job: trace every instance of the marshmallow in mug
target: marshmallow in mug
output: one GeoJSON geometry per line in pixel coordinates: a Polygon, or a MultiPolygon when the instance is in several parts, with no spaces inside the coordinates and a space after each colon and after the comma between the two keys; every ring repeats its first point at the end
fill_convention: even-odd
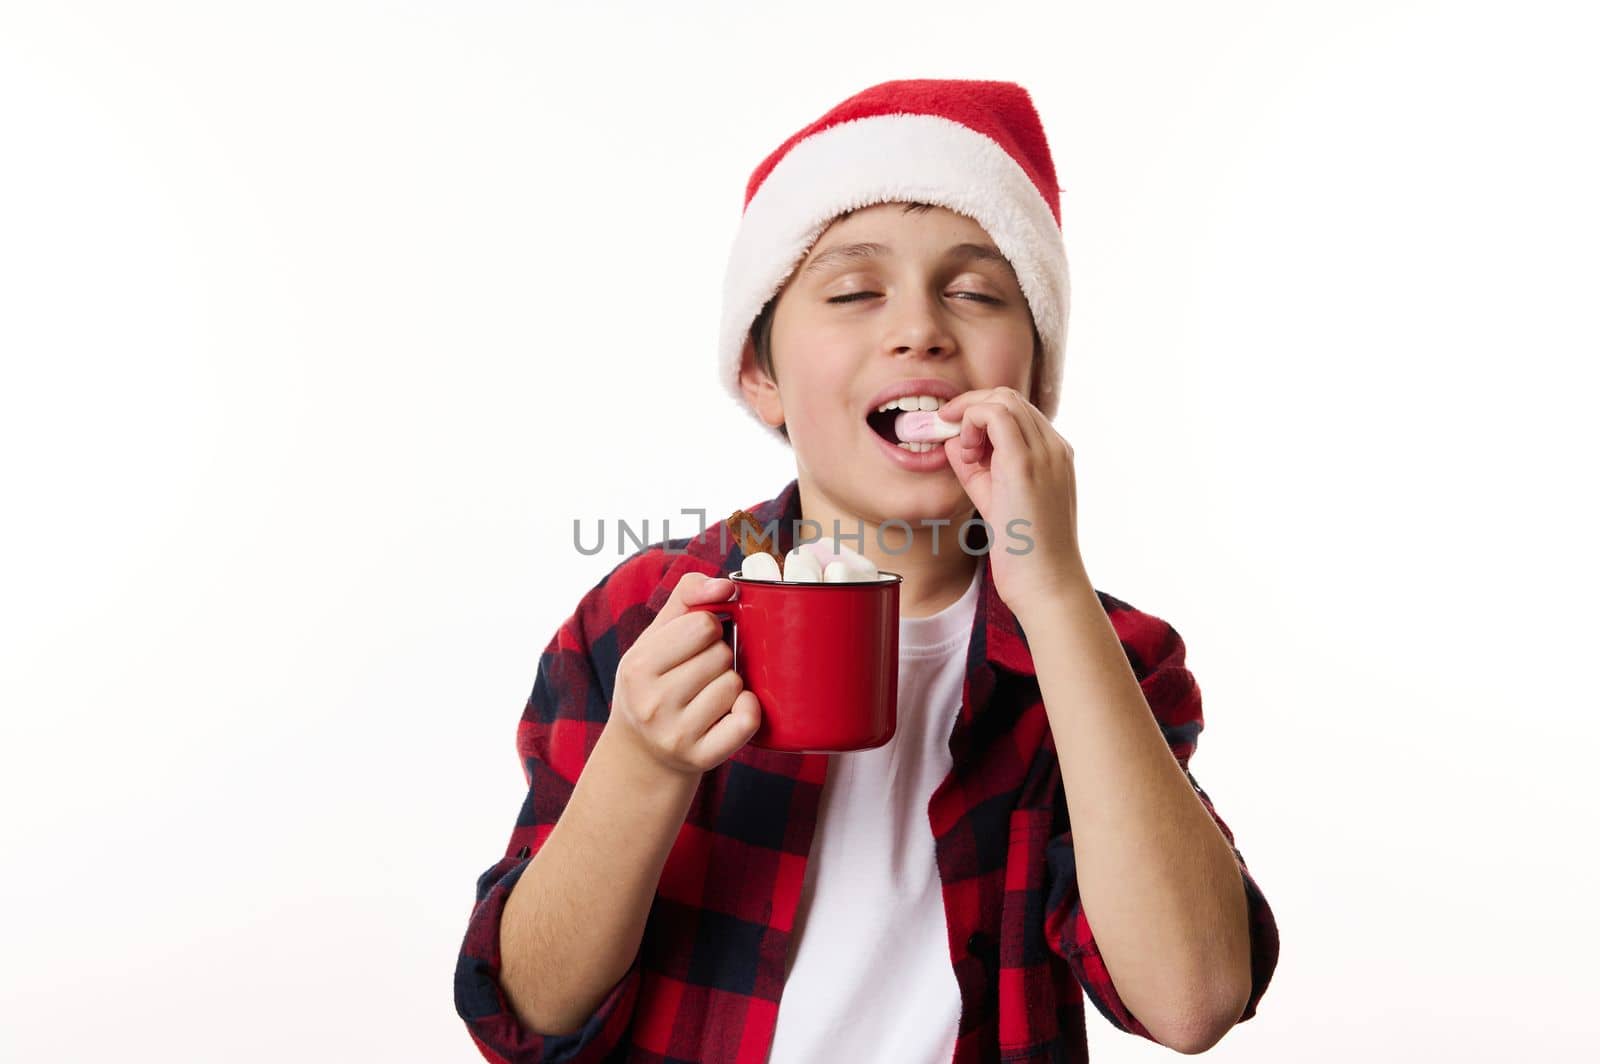
{"type": "Polygon", "coordinates": [[[881,578],[875,565],[870,559],[836,541],[814,541],[801,544],[786,555],[780,572],[778,564],[771,554],[758,553],[747,556],[740,574],[747,578],[773,581],[838,583],[875,582],[881,578]]]}

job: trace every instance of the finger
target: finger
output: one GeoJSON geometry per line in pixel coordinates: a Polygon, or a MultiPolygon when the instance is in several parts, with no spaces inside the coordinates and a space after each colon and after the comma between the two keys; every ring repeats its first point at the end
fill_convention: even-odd
{"type": "Polygon", "coordinates": [[[640,636],[630,652],[646,675],[664,676],[702,654],[728,644],[723,636],[722,621],[715,613],[686,613],[661,629],[651,630],[640,636]]]}
{"type": "Polygon", "coordinates": [[[763,709],[753,691],[744,690],[734,699],[731,710],[710,727],[695,749],[700,763],[722,764],[748,743],[760,726],[763,709]]]}
{"type": "Polygon", "coordinates": [[[659,611],[647,627],[645,631],[664,628],[691,612],[688,606],[723,601],[732,596],[735,589],[732,581],[725,577],[712,577],[700,572],[688,572],[681,576],[659,611]]]}
{"type": "Polygon", "coordinates": [[[977,403],[986,402],[996,402],[1011,408],[1025,437],[1032,447],[1043,448],[1048,446],[1050,436],[1054,431],[1041,411],[1017,390],[1008,386],[998,386],[991,388],[977,389],[961,394],[940,407],[938,412],[941,417],[953,421],[959,420],[965,409],[977,403]]]}
{"type": "Polygon", "coordinates": [[[963,414],[960,433],[956,438],[963,454],[970,462],[980,460],[986,448],[992,444],[984,428],[985,423],[984,419],[970,416],[972,411],[1002,409],[997,402],[969,404],[963,414]]]}
{"type": "Polygon", "coordinates": [[[736,698],[744,689],[742,678],[733,670],[726,670],[709,679],[686,703],[681,724],[683,734],[692,742],[697,742],[729,712],[736,698]]]}
{"type": "Polygon", "coordinates": [[[982,403],[968,403],[962,411],[962,434],[955,438],[962,448],[962,453],[970,458],[975,453],[981,453],[989,439],[984,433],[984,428],[981,421],[975,421],[967,415],[982,403]]]}
{"type": "Polygon", "coordinates": [[[952,420],[969,407],[981,403],[997,404],[1011,410],[1023,438],[1030,447],[1042,449],[1046,446],[1046,438],[1040,427],[1042,415],[1020,392],[1008,386],[997,386],[992,388],[966,393],[940,408],[941,416],[954,407],[954,412],[950,416],[952,420]]]}
{"type": "Polygon", "coordinates": [[[734,662],[733,649],[723,640],[717,639],[662,674],[661,683],[670,703],[677,706],[687,706],[705,688],[720,677],[731,673],[734,662]]]}
{"type": "Polygon", "coordinates": [[[946,441],[946,453],[952,469],[963,489],[980,513],[987,507],[988,493],[985,481],[988,474],[980,463],[969,458],[963,453],[959,443],[959,436],[946,441]]]}
{"type": "Polygon", "coordinates": [[[723,621],[719,615],[709,612],[685,612],[663,624],[653,623],[639,638],[629,651],[639,668],[647,675],[661,676],[716,644],[727,645],[723,640],[723,621]]]}
{"type": "MultiPolygon", "coordinates": [[[[969,434],[987,436],[994,450],[996,460],[1003,460],[1009,463],[1024,463],[1028,459],[1029,449],[1013,412],[999,403],[981,403],[968,408],[963,419],[963,432],[960,438],[964,447],[968,445],[969,434]]],[[[975,450],[982,445],[974,443],[975,450]]]]}
{"type": "Polygon", "coordinates": [[[967,408],[975,403],[987,401],[993,396],[994,388],[971,389],[946,402],[938,409],[938,413],[941,418],[952,421],[959,421],[962,415],[967,408]]]}
{"type": "Polygon", "coordinates": [[[725,577],[713,578],[704,573],[690,572],[682,575],[653,621],[651,626],[663,626],[686,613],[688,605],[723,600],[730,596],[735,588],[732,581],[725,577]]]}
{"type": "Polygon", "coordinates": [[[1007,387],[995,388],[995,400],[1011,412],[1016,420],[1023,437],[1035,453],[1042,455],[1046,446],[1046,439],[1041,429],[1042,414],[1024,397],[1014,389],[1007,387]]]}

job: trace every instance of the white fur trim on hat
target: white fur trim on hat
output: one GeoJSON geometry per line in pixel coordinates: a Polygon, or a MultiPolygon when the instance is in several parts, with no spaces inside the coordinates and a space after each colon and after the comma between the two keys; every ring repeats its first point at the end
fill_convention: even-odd
{"type": "Polygon", "coordinates": [[[733,398],[778,440],[784,438],[746,403],[739,381],[742,350],[754,320],[833,219],[843,212],[885,202],[929,202],[973,218],[987,232],[1014,269],[1041,338],[1038,408],[1050,419],[1057,413],[1070,290],[1064,244],[1052,211],[1022,167],[993,140],[960,123],[939,116],[903,113],[854,119],[825,129],[795,144],[775,165],[746,207],[725,273],[718,364],[722,384],[733,398]]]}

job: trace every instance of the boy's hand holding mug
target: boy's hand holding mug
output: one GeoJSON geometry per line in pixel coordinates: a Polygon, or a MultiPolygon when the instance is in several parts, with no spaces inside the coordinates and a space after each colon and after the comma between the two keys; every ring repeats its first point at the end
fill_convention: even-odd
{"type": "Polygon", "coordinates": [[[735,590],[730,580],[692,572],[683,575],[651,624],[645,629],[619,660],[608,728],[649,761],[676,774],[696,779],[729,759],[750,740],[761,724],[761,706],[733,668],[734,652],[722,638],[722,623],[715,614],[691,613],[687,606],[724,601],[735,590]]]}

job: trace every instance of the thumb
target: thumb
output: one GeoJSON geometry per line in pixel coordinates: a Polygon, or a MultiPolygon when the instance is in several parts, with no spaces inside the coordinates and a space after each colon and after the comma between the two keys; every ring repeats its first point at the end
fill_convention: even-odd
{"type": "Polygon", "coordinates": [[[944,441],[945,453],[951,469],[963,487],[967,486],[982,469],[982,462],[973,460],[962,448],[959,436],[944,441]]]}

